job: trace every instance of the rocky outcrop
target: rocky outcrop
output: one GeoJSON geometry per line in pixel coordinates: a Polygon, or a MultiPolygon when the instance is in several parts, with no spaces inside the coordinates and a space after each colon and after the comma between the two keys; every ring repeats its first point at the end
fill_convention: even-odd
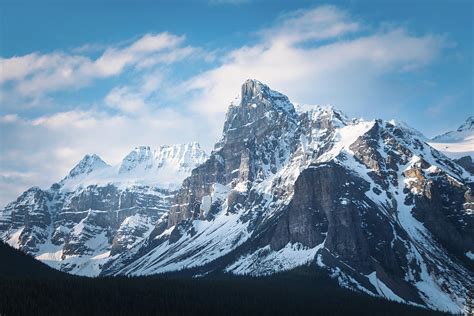
{"type": "Polygon", "coordinates": [[[474,162],[471,156],[466,156],[453,160],[461,166],[472,175],[474,175],[474,162]]]}
{"type": "Polygon", "coordinates": [[[194,170],[174,199],[166,226],[161,224],[154,230],[153,236],[135,256],[110,267],[107,273],[146,274],[180,270],[194,271],[197,275],[221,269],[228,272],[257,275],[271,273],[311,263],[328,271],[343,286],[396,300],[452,311],[458,310],[461,304],[465,286],[472,281],[472,271],[467,254],[474,251],[469,233],[473,231],[470,180],[458,165],[429,146],[421,134],[403,124],[393,122],[349,120],[341,112],[329,107],[318,107],[311,111],[295,113],[288,100],[257,81],[248,81],[243,85],[240,100],[229,107],[222,137],[207,161],[194,170]]]}
{"type": "Polygon", "coordinates": [[[98,274],[100,270],[99,265],[109,257],[124,251],[138,243],[148,236],[160,218],[164,216],[169,208],[169,200],[170,192],[144,187],[132,187],[122,190],[113,185],[109,185],[104,187],[90,186],[71,192],[64,192],[58,187],[47,190],[33,188],[27,191],[14,202],[10,203],[2,213],[0,228],[4,239],[11,245],[41,259],[54,267],[66,272],[90,275],[98,274]],[[98,256],[101,260],[94,261],[90,259],[98,256]]]}
{"type": "Polygon", "coordinates": [[[183,145],[163,146],[156,150],[143,146],[138,147],[125,157],[120,166],[111,167],[96,155],[86,155],[69,173],[64,179],[45,190],[38,188],[31,188],[10,204],[0,213],[0,237],[11,245],[28,253],[56,268],[66,272],[87,275],[98,275],[109,260],[123,253],[128,253],[139,244],[143,243],[158,223],[166,218],[170,207],[175,188],[182,179],[189,175],[190,171],[204,160],[206,156],[197,143],[183,145]]]}
{"type": "MultiPolygon", "coordinates": [[[[422,135],[404,124],[394,122],[351,120],[332,107],[315,107],[309,111],[296,111],[288,98],[255,80],[248,80],[242,86],[240,98],[228,108],[222,136],[210,156],[192,170],[175,195],[168,191],[155,191],[151,185],[127,191],[120,187],[99,185],[86,187],[68,195],[55,193],[62,187],[28,195],[36,202],[18,202],[6,211],[1,225],[12,222],[23,223],[29,206],[40,212],[55,205],[50,221],[58,244],[66,245],[61,253],[66,256],[88,253],[88,258],[97,262],[96,269],[102,274],[144,275],[179,271],[184,274],[197,275],[220,271],[237,274],[262,275],[307,265],[324,270],[343,286],[354,290],[403,302],[454,312],[460,312],[467,286],[474,281],[472,259],[474,222],[473,178],[458,164],[431,147],[422,135]],[[107,261],[101,261],[104,253],[108,253],[107,261]]],[[[145,174],[167,164],[158,163],[160,156],[147,147],[139,147],[124,160],[122,174],[145,174]]],[[[71,271],[78,273],[81,263],[76,261],[71,271]]],[[[34,228],[39,240],[43,230],[34,228]]]]}
{"type": "Polygon", "coordinates": [[[240,102],[231,105],[227,114],[222,138],[216,145],[210,159],[194,170],[189,178],[184,181],[182,187],[175,197],[168,220],[168,228],[186,219],[196,219],[202,217],[201,205],[203,197],[211,194],[211,188],[214,183],[223,184],[262,181],[271,173],[275,173],[280,166],[285,164],[294,148],[294,139],[297,126],[297,114],[287,97],[269,88],[256,80],[248,80],[242,85],[240,102]]]}

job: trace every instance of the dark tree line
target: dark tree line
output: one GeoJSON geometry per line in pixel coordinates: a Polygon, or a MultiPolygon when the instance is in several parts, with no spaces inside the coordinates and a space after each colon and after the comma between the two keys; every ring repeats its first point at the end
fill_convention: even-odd
{"type": "Polygon", "coordinates": [[[19,315],[208,315],[391,315],[442,315],[431,311],[364,295],[340,288],[333,280],[314,268],[302,268],[272,276],[256,278],[221,275],[214,275],[203,278],[193,278],[176,276],[122,277],[90,278],[69,276],[54,270],[31,258],[15,250],[0,245],[0,316],[19,315]]]}

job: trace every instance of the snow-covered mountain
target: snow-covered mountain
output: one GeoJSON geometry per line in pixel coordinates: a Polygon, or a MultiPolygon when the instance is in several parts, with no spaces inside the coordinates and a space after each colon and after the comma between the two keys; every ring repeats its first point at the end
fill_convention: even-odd
{"type": "Polygon", "coordinates": [[[148,146],[140,146],[133,149],[129,154],[125,156],[120,165],[114,166],[110,166],[103,162],[101,158],[96,155],[86,155],[71,171],[60,183],[63,189],[71,190],[90,185],[105,185],[111,183],[119,187],[125,188],[134,185],[144,185],[158,187],[162,189],[173,190],[178,189],[184,179],[189,176],[193,168],[206,160],[207,156],[197,142],[188,144],[181,144],[169,146],[165,145],[153,150],[148,146]]]}
{"type": "MultiPolygon", "coordinates": [[[[343,286],[371,295],[380,296],[402,302],[455,312],[461,311],[468,285],[473,283],[474,233],[474,178],[464,168],[429,145],[421,134],[403,124],[378,120],[369,121],[350,119],[333,107],[314,107],[308,110],[296,110],[288,98],[256,80],[248,80],[242,86],[240,97],[230,105],[224,125],[222,137],[210,155],[186,176],[175,195],[152,190],[153,186],[148,186],[136,196],[125,196],[119,187],[92,186],[89,195],[96,197],[95,203],[111,203],[110,207],[80,207],[88,214],[79,216],[76,211],[71,211],[80,222],[45,228],[45,235],[52,230],[54,237],[45,240],[61,239],[56,227],[65,227],[68,245],[72,243],[72,255],[66,245],[61,252],[67,260],[78,253],[88,253],[88,260],[98,260],[93,271],[102,274],[145,275],[176,271],[196,276],[218,271],[240,274],[263,275],[306,265],[325,270],[343,286]],[[98,241],[87,236],[112,237],[112,247],[96,252],[98,241]],[[120,218],[111,235],[106,228],[96,232],[97,223],[108,225],[116,220],[115,215],[120,218]],[[137,238],[134,230],[144,231],[137,238]],[[146,211],[134,213],[135,207],[146,211]]],[[[28,251],[41,229],[18,232],[32,213],[36,221],[48,227],[48,210],[59,202],[61,212],[69,213],[73,206],[87,204],[88,197],[66,203],[54,196],[60,187],[47,192],[27,192],[3,212],[0,231],[5,232],[4,238],[28,251]],[[18,230],[8,230],[12,225],[18,230]]],[[[127,172],[137,169],[142,176],[155,169],[158,155],[139,149],[123,170],[127,172]]],[[[103,179],[100,174],[111,172],[120,179],[122,167],[114,170],[99,163],[100,168],[84,168],[88,173],[83,178],[103,179]]],[[[83,196],[83,186],[74,184],[74,196],[83,196]]],[[[75,267],[70,271],[83,273],[75,267]]]]}
{"type": "Polygon", "coordinates": [[[474,116],[470,116],[456,131],[451,131],[435,137],[430,141],[430,145],[435,148],[442,152],[448,156],[454,159],[458,159],[464,157],[469,156],[474,160],[474,116]]]}
{"type": "Polygon", "coordinates": [[[0,232],[2,239],[11,245],[33,255],[37,258],[62,271],[85,275],[98,275],[101,271],[101,265],[111,258],[143,241],[167,212],[170,206],[170,200],[184,178],[190,175],[192,169],[206,160],[207,156],[196,143],[182,145],[164,146],[154,150],[144,146],[137,147],[125,157],[120,165],[112,166],[107,164],[97,155],[86,155],[69,173],[66,177],[46,190],[35,187],[26,191],[15,201],[7,205],[0,215],[0,232]]]}

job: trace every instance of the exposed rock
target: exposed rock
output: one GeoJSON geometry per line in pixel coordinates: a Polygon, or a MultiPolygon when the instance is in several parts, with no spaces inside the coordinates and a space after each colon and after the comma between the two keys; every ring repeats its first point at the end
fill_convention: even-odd
{"type": "MultiPolygon", "coordinates": [[[[49,225],[54,228],[51,241],[65,257],[86,253],[100,263],[96,268],[103,275],[117,274],[134,275],[162,273],[173,271],[197,275],[218,271],[255,275],[270,274],[308,264],[323,269],[345,287],[395,300],[458,313],[464,302],[465,288],[474,281],[471,255],[474,251],[474,202],[472,177],[458,164],[431,147],[423,135],[404,124],[395,122],[351,120],[332,107],[316,107],[309,111],[297,112],[287,97],[254,80],[248,80],[242,86],[240,100],[229,107],[222,136],[210,156],[192,170],[175,195],[168,191],[157,191],[148,186],[128,191],[116,186],[94,185],[66,194],[61,193],[61,184],[46,191],[33,189],[4,211],[0,223],[4,238],[25,247],[26,251],[40,249],[49,237],[49,225]],[[38,224],[21,229],[29,220],[29,212],[38,213],[38,224]],[[110,251],[111,257],[101,262],[101,255],[110,251]],[[96,247],[99,235],[104,246],[96,247]]],[[[122,173],[151,172],[160,166],[158,155],[149,148],[139,147],[124,160],[122,173]]],[[[81,263],[77,261],[61,268],[78,273],[81,263]]]]}
{"type": "Polygon", "coordinates": [[[63,271],[86,275],[98,275],[110,259],[130,251],[145,241],[159,223],[167,218],[171,200],[175,192],[171,188],[176,187],[173,183],[179,182],[207,157],[197,143],[183,145],[163,146],[154,151],[144,146],[138,147],[125,157],[121,165],[112,168],[96,155],[86,155],[69,173],[63,180],[52,185],[50,189],[31,188],[20,196],[17,200],[7,205],[0,215],[0,237],[11,245],[28,253],[63,271]],[[148,183],[162,183],[164,188],[155,187],[148,183]]]}
{"type": "Polygon", "coordinates": [[[471,173],[471,175],[474,175],[474,162],[471,156],[465,156],[458,159],[454,159],[454,161],[464,168],[467,171],[471,173]]]}

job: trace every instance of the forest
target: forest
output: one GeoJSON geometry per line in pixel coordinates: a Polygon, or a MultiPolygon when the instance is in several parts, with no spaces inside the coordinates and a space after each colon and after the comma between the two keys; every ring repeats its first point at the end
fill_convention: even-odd
{"type": "Polygon", "coordinates": [[[196,278],[185,277],[178,274],[140,277],[108,277],[92,278],[73,276],[57,271],[23,253],[4,244],[0,244],[0,316],[19,315],[218,315],[417,315],[444,315],[444,314],[365,295],[344,289],[322,271],[312,267],[304,267],[271,276],[260,277],[234,276],[219,274],[196,278]]]}

